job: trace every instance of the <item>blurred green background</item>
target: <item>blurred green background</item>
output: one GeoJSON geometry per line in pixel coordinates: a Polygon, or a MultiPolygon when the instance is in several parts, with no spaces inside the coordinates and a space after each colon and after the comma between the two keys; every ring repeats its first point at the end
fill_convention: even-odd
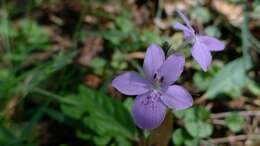
{"type": "MultiPolygon", "coordinates": [[[[186,63],[184,72],[178,82],[187,88],[192,94],[195,102],[192,108],[178,112],[174,112],[173,127],[172,131],[164,133],[166,139],[159,139],[167,142],[171,146],[194,146],[198,145],[205,146],[260,146],[260,140],[260,39],[260,1],[256,0],[129,0],[122,1],[116,0],[0,0],[0,146],[127,146],[145,146],[144,139],[148,136],[134,125],[131,115],[131,107],[135,97],[127,97],[116,91],[111,85],[112,79],[118,74],[128,70],[140,70],[146,48],[151,43],[156,43],[166,47],[166,41],[172,49],[176,49],[183,41],[182,33],[173,29],[174,22],[182,22],[176,13],[177,9],[184,11],[189,17],[197,31],[218,38],[226,43],[225,51],[213,53],[213,62],[208,72],[203,72],[191,56],[188,47],[181,50],[186,56],[186,63]]],[[[163,146],[161,143],[154,146],[163,146]]]]}

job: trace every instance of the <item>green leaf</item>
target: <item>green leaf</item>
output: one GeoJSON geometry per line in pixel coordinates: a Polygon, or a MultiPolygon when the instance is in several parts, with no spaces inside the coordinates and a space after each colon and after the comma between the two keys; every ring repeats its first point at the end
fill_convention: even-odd
{"type": "Polygon", "coordinates": [[[187,110],[177,111],[175,112],[175,116],[181,119],[184,119],[185,122],[194,121],[200,120],[203,121],[207,121],[209,118],[210,113],[207,109],[200,107],[192,107],[194,108],[185,109],[187,110]]]}
{"type": "Polygon", "coordinates": [[[201,22],[205,23],[209,22],[211,18],[210,13],[206,8],[200,7],[196,7],[194,10],[194,15],[196,16],[196,20],[197,19],[201,22]]]}
{"type": "Polygon", "coordinates": [[[260,83],[250,79],[248,79],[247,82],[247,86],[249,90],[250,91],[252,91],[250,92],[256,95],[260,95],[260,83]]]}
{"type": "Polygon", "coordinates": [[[0,21],[0,37],[8,37],[6,38],[11,37],[16,37],[17,35],[17,31],[13,24],[11,23],[10,22],[10,21],[2,19],[0,21]]]}
{"type": "Polygon", "coordinates": [[[190,121],[186,123],[185,122],[185,127],[189,134],[195,138],[203,138],[208,137],[212,134],[213,130],[213,126],[210,124],[205,122],[199,121],[190,121]]]}
{"type": "Polygon", "coordinates": [[[116,138],[116,142],[115,146],[131,146],[132,145],[126,138],[119,136],[117,137],[116,138]]]}
{"type": "MultiPolygon", "coordinates": [[[[76,109],[72,111],[78,110],[82,112],[81,118],[86,125],[96,132],[101,136],[115,137],[119,135],[127,138],[134,139],[135,127],[130,114],[123,104],[110,97],[103,94],[94,90],[89,89],[83,86],[80,86],[79,91],[79,95],[71,96],[76,101],[81,105],[73,107],[76,109]]],[[[74,112],[65,112],[71,110],[71,105],[63,105],[62,110],[72,117],[79,118],[73,115],[74,112]]]]}
{"type": "Polygon", "coordinates": [[[91,60],[89,65],[91,66],[89,67],[92,67],[95,73],[95,74],[100,75],[102,75],[104,73],[106,62],[106,60],[102,58],[97,57],[91,60]]]}
{"type": "Polygon", "coordinates": [[[161,44],[163,41],[162,37],[156,34],[156,33],[149,30],[144,30],[144,31],[141,35],[141,40],[144,42],[150,43],[154,43],[161,44]]]}
{"type": "Polygon", "coordinates": [[[113,53],[111,64],[112,67],[118,70],[122,70],[126,68],[127,67],[127,63],[125,61],[125,55],[119,51],[117,51],[113,53]]]}
{"type": "Polygon", "coordinates": [[[115,22],[118,27],[123,31],[121,32],[127,33],[131,33],[134,29],[134,27],[132,21],[130,21],[130,17],[128,11],[123,11],[122,15],[120,16],[115,18],[115,22]]]}
{"type": "Polygon", "coordinates": [[[172,140],[175,145],[178,146],[183,145],[185,140],[184,132],[183,129],[179,128],[176,130],[175,130],[172,136],[172,140]]]}
{"type": "Polygon", "coordinates": [[[40,27],[37,23],[36,21],[28,19],[24,19],[20,22],[21,30],[21,31],[24,36],[27,40],[26,41],[31,44],[36,44],[47,43],[48,41],[48,36],[47,31],[42,28],[44,27],[40,27]]]}
{"type": "Polygon", "coordinates": [[[70,63],[73,58],[76,54],[75,50],[74,52],[63,53],[63,52],[60,53],[56,56],[55,56],[54,60],[52,60],[44,64],[39,66],[33,70],[31,70],[21,76],[20,75],[20,79],[27,78],[25,77],[29,76],[32,78],[29,81],[20,85],[19,88],[25,96],[28,92],[29,92],[41,82],[46,79],[52,74],[57,71],[61,69],[65,66],[70,63]]]}
{"type": "MultiPolygon", "coordinates": [[[[199,139],[195,138],[196,139],[190,139],[185,141],[185,146],[200,146],[199,143],[199,139]]],[[[208,144],[207,146],[209,146],[208,144]]]]}
{"type": "Polygon", "coordinates": [[[93,140],[94,140],[94,143],[98,146],[103,146],[108,144],[111,139],[111,137],[109,136],[95,136],[93,140]]]}
{"type": "Polygon", "coordinates": [[[198,88],[202,91],[206,90],[208,87],[210,83],[212,77],[206,72],[196,72],[194,76],[193,77],[194,82],[198,88]]]}
{"type": "Polygon", "coordinates": [[[251,67],[251,62],[249,62],[246,65],[243,59],[245,58],[239,58],[229,63],[222,68],[215,76],[211,82],[207,91],[205,95],[205,97],[210,99],[215,98],[218,94],[223,93],[225,93],[233,97],[237,97],[240,96],[241,88],[245,86],[247,76],[246,75],[246,70],[251,67]]]}
{"type": "Polygon", "coordinates": [[[225,121],[225,125],[233,132],[237,132],[241,131],[245,123],[245,118],[243,117],[238,113],[234,112],[235,113],[231,113],[228,117],[226,117],[225,121]]]}
{"type": "Polygon", "coordinates": [[[123,103],[124,107],[130,112],[132,111],[131,108],[132,110],[132,106],[134,102],[134,99],[129,97],[125,99],[123,103]]]}
{"type": "Polygon", "coordinates": [[[221,33],[219,29],[217,28],[219,27],[213,26],[208,26],[207,28],[206,26],[205,32],[207,35],[219,38],[221,35],[221,33]]]}
{"type": "Polygon", "coordinates": [[[193,77],[193,80],[196,85],[201,91],[206,91],[204,90],[208,89],[210,83],[214,76],[219,70],[223,65],[223,63],[219,61],[215,60],[212,64],[210,68],[207,72],[203,72],[200,68],[198,70],[193,77]]]}
{"type": "Polygon", "coordinates": [[[176,113],[178,118],[180,118],[184,119],[185,128],[190,135],[195,138],[203,138],[207,137],[211,135],[213,130],[213,126],[209,123],[207,122],[209,118],[210,113],[207,109],[200,107],[194,107],[183,111],[177,112],[176,113]]]}

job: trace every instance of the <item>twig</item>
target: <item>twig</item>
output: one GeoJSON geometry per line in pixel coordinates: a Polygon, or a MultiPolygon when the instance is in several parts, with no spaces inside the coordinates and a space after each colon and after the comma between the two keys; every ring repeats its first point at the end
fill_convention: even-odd
{"type": "MultiPolygon", "coordinates": [[[[260,111],[259,110],[257,111],[243,111],[237,112],[242,116],[246,117],[253,116],[260,116],[260,111]]],[[[215,119],[224,118],[231,114],[233,112],[222,112],[224,113],[219,113],[213,114],[211,115],[211,119],[215,119]]]]}
{"type": "Polygon", "coordinates": [[[131,53],[130,52],[127,56],[126,54],[126,60],[127,60],[130,61],[128,60],[139,59],[143,59],[145,55],[145,52],[135,52],[131,53]]]}
{"type": "Polygon", "coordinates": [[[246,140],[253,137],[258,138],[260,137],[260,135],[258,134],[251,134],[247,135],[241,135],[231,136],[220,138],[209,139],[208,142],[210,143],[217,144],[224,143],[228,143],[237,141],[241,141],[246,140]]]}
{"type": "Polygon", "coordinates": [[[213,123],[215,125],[225,125],[225,121],[224,120],[214,119],[210,122],[213,123]]]}

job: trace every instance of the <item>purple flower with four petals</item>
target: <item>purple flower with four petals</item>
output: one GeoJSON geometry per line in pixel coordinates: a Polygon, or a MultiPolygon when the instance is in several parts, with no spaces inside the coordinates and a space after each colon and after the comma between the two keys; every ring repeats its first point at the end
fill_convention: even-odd
{"type": "Polygon", "coordinates": [[[124,73],[120,75],[113,80],[112,85],[118,90],[124,94],[129,95],[137,95],[133,105],[132,112],[133,117],[135,122],[140,128],[145,129],[153,129],[159,126],[163,122],[168,107],[175,110],[181,110],[185,109],[189,107],[193,104],[193,100],[191,96],[186,89],[181,86],[177,85],[172,85],[180,76],[183,71],[185,62],[184,56],[178,53],[173,54],[165,60],[165,55],[163,51],[158,45],[152,44],[147,50],[144,60],[143,70],[144,70],[145,77],[140,76],[140,75],[133,71],[124,73]]]}
{"type": "Polygon", "coordinates": [[[215,38],[209,36],[196,34],[194,29],[192,27],[190,22],[185,15],[178,11],[178,12],[180,16],[183,20],[185,22],[186,26],[177,22],[174,26],[175,29],[182,30],[184,33],[184,39],[187,41],[192,41],[193,47],[192,45],[191,53],[194,58],[204,71],[207,71],[210,64],[211,64],[212,58],[210,51],[221,51],[223,50],[225,45],[222,42],[215,38]]]}

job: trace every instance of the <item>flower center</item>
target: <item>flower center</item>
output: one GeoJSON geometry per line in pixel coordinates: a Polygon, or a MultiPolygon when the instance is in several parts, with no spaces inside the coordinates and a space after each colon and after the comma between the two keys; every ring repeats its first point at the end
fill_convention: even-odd
{"type": "Polygon", "coordinates": [[[143,97],[142,104],[144,105],[148,105],[148,104],[152,106],[154,106],[155,103],[159,101],[157,100],[160,100],[160,96],[163,95],[161,93],[156,91],[152,91],[151,94],[150,94],[144,98],[143,97]]]}
{"type": "Polygon", "coordinates": [[[160,90],[161,88],[161,84],[164,80],[164,77],[163,76],[159,76],[159,75],[155,73],[153,77],[154,81],[153,79],[153,88],[156,90],[160,90]]]}

